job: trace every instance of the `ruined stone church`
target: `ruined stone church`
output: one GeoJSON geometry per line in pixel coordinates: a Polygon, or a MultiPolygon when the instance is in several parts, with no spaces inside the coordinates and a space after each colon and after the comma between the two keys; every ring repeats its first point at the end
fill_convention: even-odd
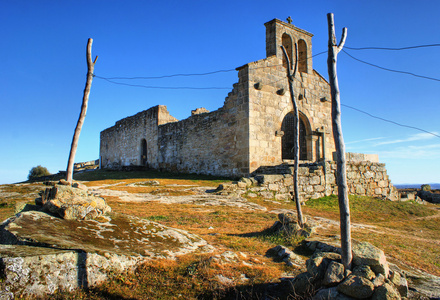
{"type": "Polygon", "coordinates": [[[332,136],[330,89],[328,82],[313,68],[312,53],[312,34],[288,23],[275,19],[266,23],[266,58],[237,68],[238,74],[238,81],[226,98],[223,107],[211,113],[204,109],[193,110],[191,117],[180,121],[170,115],[165,106],[159,105],[116,122],[115,126],[102,131],[100,148],[101,168],[136,165],[147,165],[152,168],[183,172],[230,176],[246,176],[257,170],[260,166],[277,165],[293,159],[293,120],[292,107],[286,75],[286,64],[280,45],[285,46],[293,66],[295,62],[295,42],[298,49],[298,70],[294,86],[298,101],[300,120],[300,160],[306,162],[315,162],[331,158],[335,148],[332,136]]]}
{"type": "MultiPolygon", "coordinates": [[[[293,83],[299,111],[299,137],[300,163],[307,165],[321,165],[320,179],[310,179],[318,174],[312,170],[304,173],[311,174],[309,182],[305,180],[303,185],[304,191],[311,188],[312,197],[335,193],[335,181],[331,165],[335,148],[332,130],[330,86],[324,77],[313,69],[312,50],[312,34],[291,24],[276,19],[266,22],[266,58],[238,67],[238,81],[226,98],[223,106],[212,112],[200,108],[192,111],[192,116],[180,121],[170,115],[164,105],[154,106],[133,116],[117,121],[115,125],[101,132],[100,151],[101,168],[118,168],[124,166],[147,166],[154,169],[232,177],[250,176],[268,167],[284,166],[292,163],[294,132],[292,106],[286,73],[286,67],[292,68],[297,62],[297,73],[293,83]],[[287,66],[281,47],[287,50],[291,65],[287,66]],[[315,191],[312,182],[319,185],[315,191]],[[298,55],[296,62],[295,45],[298,55]]],[[[348,160],[355,157],[358,163],[369,160],[368,166],[360,168],[348,164],[348,170],[355,170],[348,181],[353,183],[350,191],[357,194],[386,195],[393,189],[383,164],[378,164],[377,156],[359,155],[348,155],[348,160]],[[364,172],[374,169],[366,179],[364,172]]]]}

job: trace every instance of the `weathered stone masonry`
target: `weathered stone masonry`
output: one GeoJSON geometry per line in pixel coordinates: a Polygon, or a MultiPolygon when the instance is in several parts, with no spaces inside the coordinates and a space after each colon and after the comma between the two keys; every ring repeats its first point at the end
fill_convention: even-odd
{"type": "MultiPolygon", "coordinates": [[[[330,90],[328,82],[317,72],[313,70],[312,57],[312,34],[287,23],[275,19],[265,24],[267,58],[238,67],[238,81],[226,98],[223,106],[212,112],[202,109],[194,110],[192,117],[179,121],[170,115],[165,106],[159,105],[119,121],[113,126],[101,132],[100,156],[102,168],[117,168],[122,166],[141,165],[163,170],[234,177],[249,176],[267,167],[281,166],[293,163],[293,108],[290,97],[286,75],[286,64],[280,46],[285,46],[293,64],[295,61],[294,49],[296,43],[298,50],[298,71],[294,81],[294,92],[297,97],[300,122],[300,163],[311,165],[330,165],[335,148],[332,132],[330,90]]],[[[333,193],[332,180],[332,171],[326,172],[326,181],[316,179],[318,175],[310,176],[310,180],[303,180],[301,187],[305,195],[333,193]]],[[[389,184],[385,187],[361,182],[366,175],[364,168],[358,168],[355,182],[351,180],[350,192],[360,194],[370,194],[372,189],[376,189],[375,195],[384,195],[389,184]]],[[[384,167],[369,167],[379,177],[377,170],[384,167]]]]}
{"type": "MultiPolygon", "coordinates": [[[[354,158],[360,154],[347,153],[347,182],[349,186],[349,193],[357,195],[375,197],[393,200],[398,200],[399,196],[397,190],[392,184],[386,172],[385,164],[366,160],[361,160],[354,158]]],[[[260,196],[267,199],[290,200],[293,189],[293,167],[288,165],[283,165],[275,167],[262,167],[249,180],[243,179],[225,189],[232,189],[245,188],[250,195],[260,196]]],[[[338,193],[338,189],[336,179],[336,161],[328,161],[324,163],[304,164],[300,166],[298,171],[299,193],[302,200],[313,199],[338,193]]]]}

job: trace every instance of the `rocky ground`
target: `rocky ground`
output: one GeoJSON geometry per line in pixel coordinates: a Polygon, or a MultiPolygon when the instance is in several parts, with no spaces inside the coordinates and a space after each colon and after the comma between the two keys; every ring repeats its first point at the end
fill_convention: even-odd
{"type": "MultiPolygon", "coordinates": [[[[0,250],[3,273],[1,300],[21,295],[52,293],[61,287],[69,291],[80,286],[89,287],[98,285],[107,279],[111,272],[134,269],[141,261],[162,258],[173,259],[189,253],[207,253],[213,261],[249,268],[265,265],[280,270],[277,276],[266,288],[266,293],[277,295],[276,289],[283,287],[292,295],[299,291],[292,290],[298,280],[295,276],[309,272],[310,263],[306,264],[307,259],[316,261],[312,254],[324,251],[336,253],[339,242],[337,233],[338,223],[333,216],[327,213],[317,214],[312,208],[307,212],[308,222],[311,229],[302,244],[305,248],[298,253],[297,247],[285,246],[266,238],[280,214],[295,213],[293,204],[274,200],[251,199],[238,195],[219,195],[215,193],[215,185],[204,186],[201,182],[193,184],[189,181],[133,179],[83,183],[88,186],[87,193],[92,197],[103,197],[113,210],[100,216],[97,212],[94,219],[62,219],[52,211],[51,215],[29,206],[31,199],[39,198],[38,191],[47,187],[40,184],[25,184],[13,186],[0,186],[1,203],[12,203],[16,198],[15,207],[20,210],[28,206],[23,212],[3,223],[0,250]]],[[[406,296],[417,298],[440,298],[440,278],[416,267],[393,253],[385,253],[389,262],[398,269],[402,278],[406,278],[409,286],[406,296]]],[[[389,236],[402,240],[408,238],[408,232],[401,228],[379,226],[371,223],[353,222],[354,236],[389,236]]],[[[243,273],[236,278],[224,272],[213,276],[217,283],[226,286],[245,285],[250,276],[243,273]]],[[[413,234],[412,241],[433,243],[440,246],[440,242],[427,235],[413,234]]],[[[440,219],[440,213],[436,212],[427,216],[415,217],[414,222],[440,219]]],[[[336,285],[332,283],[320,289],[343,296],[327,288],[336,285]]],[[[326,262],[325,270],[331,263],[326,262]]],[[[322,299],[332,298],[328,295],[322,299]]]]}

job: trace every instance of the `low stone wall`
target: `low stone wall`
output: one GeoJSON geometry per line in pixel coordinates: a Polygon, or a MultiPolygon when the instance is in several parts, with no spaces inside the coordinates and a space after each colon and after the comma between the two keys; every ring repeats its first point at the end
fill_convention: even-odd
{"type": "MultiPolygon", "coordinates": [[[[386,172],[385,164],[381,163],[366,161],[351,161],[347,163],[347,181],[349,190],[349,194],[389,199],[394,201],[399,199],[398,193],[397,189],[393,186],[386,172]]],[[[280,165],[273,167],[260,167],[251,178],[242,178],[237,184],[237,188],[246,188],[249,196],[261,196],[269,199],[274,198],[279,200],[286,199],[290,199],[290,195],[293,191],[293,165],[280,165]]],[[[302,200],[314,199],[338,193],[336,178],[336,162],[329,161],[325,163],[313,164],[302,164],[298,169],[298,180],[299,194],[302,200]]]]}
{"type": "Polygon", "coordinates": [[[85,162],[75,163],[74,164],[74,170],[76,171],[86,169],[94,169],[98,168],[100,164],[99,159],[95,160],[85,162]]]}

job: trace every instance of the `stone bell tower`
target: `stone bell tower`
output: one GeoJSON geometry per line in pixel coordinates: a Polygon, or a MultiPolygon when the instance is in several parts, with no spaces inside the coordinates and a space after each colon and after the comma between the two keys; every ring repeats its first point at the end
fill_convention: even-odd
{"type": "Polygon", "coordinates": [[[297,44],[298,52],[298,71],[301,72],[311,74],[313,70],[312,61],[312,34],[291,24],[292,20],[289,16],[287,23],[278,19],[274,19],[264,24],[266,27],[266,53],[267,57],[275,55],[276,56],[284,61],[284,55],[281,48],[281,44],[285,47],[291,62],[293,66],[295,62],[295,43],[297,44]]]}

